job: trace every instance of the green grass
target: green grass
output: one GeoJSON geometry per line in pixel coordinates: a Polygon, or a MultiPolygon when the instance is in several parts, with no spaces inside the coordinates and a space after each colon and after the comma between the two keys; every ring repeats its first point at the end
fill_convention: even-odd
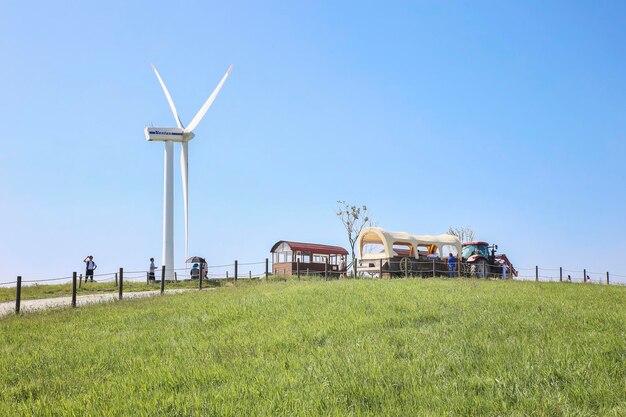
{"type": "Polygon", "coordinates": [[[263,283],[176,295],[0,318],[0,415],[75,416],[89,415],[128,416],[369,415],[373,416],[460,415],[626,416],[626,288],[615,286],[464,280],[357,280],[263,283]]]}

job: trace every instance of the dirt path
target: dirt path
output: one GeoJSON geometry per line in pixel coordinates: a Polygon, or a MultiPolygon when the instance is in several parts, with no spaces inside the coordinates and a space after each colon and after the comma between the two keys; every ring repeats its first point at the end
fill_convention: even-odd
{"type": "MultiPolygon", "coordinates": [[[[20,307],[20,312],[29,312],[54,308],[71,307],[71,297],[57,297],[53,298],[26,300],[22,300],[20,307]]],[[[76,300],[77,306],[98,303],[104,303],[116,301],[118,298],[118,293],[108,293],[104,294],[95,294],[78,296],[76,300]]],[[[129,292],[123,294],[123,299],[127,299],[148,297],[160,295],[160,290],[153,291],[129,292]]],[[[9,302],[0,302],[0,317],[15,313],[15,301],[9,302]]],[[[166,290],[165,294],[174,294],[187,291],[195,291],[191,289],[177,289],[175,290],[166,290]]]]}

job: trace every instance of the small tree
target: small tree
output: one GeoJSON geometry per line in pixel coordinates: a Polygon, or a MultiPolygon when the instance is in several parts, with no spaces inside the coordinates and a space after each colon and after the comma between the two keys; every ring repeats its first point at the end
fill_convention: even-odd
{"type": "Polygon", "coordinates": [[[464,227],[449,227],[448,234],[455,236],[461,241],[461,243],[467,242],[474,241],[475,234],[472,228],[468,226],[464,227]]]}
{"type": "Polygon", "coordinates": [[[337,201],[339,206],[336,214],[343,224],[348,235],[348,239],[350,244],[352,264],[354,275],[356,278],[357,270],[355,251],[355,245],[358,237],[364,227],[372,225],[368,214],[368,210],[365,205],[361,206],[350,205],[344,201],[337,201]]]}

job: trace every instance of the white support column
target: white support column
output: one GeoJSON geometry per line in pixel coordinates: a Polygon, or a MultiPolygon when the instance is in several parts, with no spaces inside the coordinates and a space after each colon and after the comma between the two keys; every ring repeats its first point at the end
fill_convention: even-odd
{"type": "Polygon", "coordinates": [[[162,256],[163,264],[166,265],[166,279],[171,280],[174,278],[174,207],[173,194],[174,194],[173,185],[174,146],[173,142],[168,141],[164,143],[164,194],[163,227],[163,247],[162,256]]]}

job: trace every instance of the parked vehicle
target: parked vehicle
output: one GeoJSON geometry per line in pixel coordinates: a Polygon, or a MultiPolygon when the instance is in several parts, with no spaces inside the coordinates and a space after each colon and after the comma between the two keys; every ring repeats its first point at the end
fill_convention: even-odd
{"type": "Polygon", "coordinates": [[[498,248],[496,244],[490,246],[487,242],[481,241],[467,242],[462,244],[462,250],[461,261],[464,266],[464,272],[468,275],[480,278],[501,278],[517,276],[517,272],[505,254],[495,255],[498,248]]]}

